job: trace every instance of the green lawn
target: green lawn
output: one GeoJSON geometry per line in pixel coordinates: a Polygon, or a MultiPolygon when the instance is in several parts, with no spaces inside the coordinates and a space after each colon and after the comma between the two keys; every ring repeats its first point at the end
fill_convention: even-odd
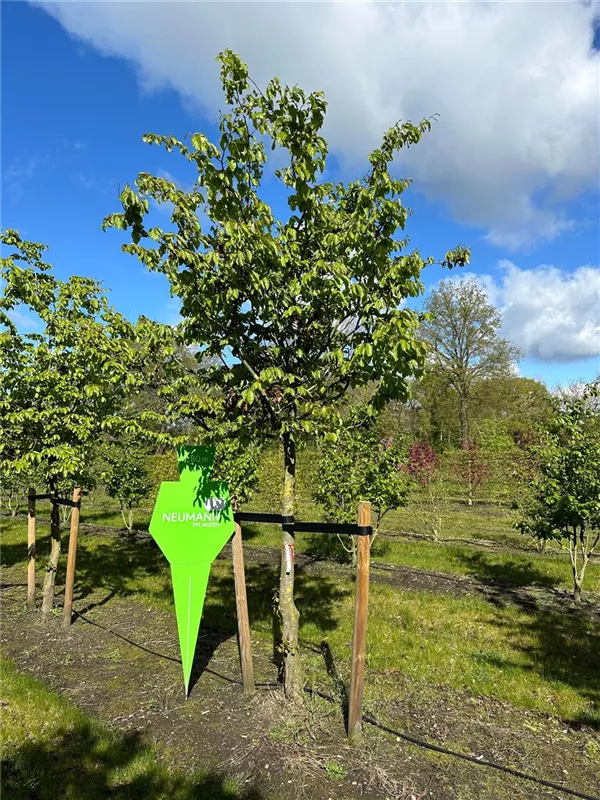
{"type": "MultiPolygon", "coordinates": [[[[600,725],[600,633],[589,616],[511,603],[494,604],[481,596],[454,597],[422,591],[409,591],[374,582],[371,589],[368,652],[368,702],[378,705],[390,690],[389,676],[397,672],[428,684],[436,684],[510,702],[514,706],[554,714],[566,720],[591,722],[600,725]]],[[[172,612],[172,596],[168,566],[153,541],[94,534],[81,536],[77,567],[76,608],[85,609],[92,592],[100,590],[107,598],[129,596],[172,612]]],[[[525,585],[535,580],[545,586],[568,585],[568,564],[548,556],[497,553],[414,540],[393,543],[381,558],[396,563],[506,580],[514,585],[525,585]]],[[[323,681],[321,646],[327,640],[341,674],[348,674],[353,616],[353,586],[350,577],[301,573],[297,577],[297,604],[301,612],[301,630],[309,679],[323,681]]],[[[274,568],[247,563],[247,577],[253,635],[273,640],[272,597],[278,579],[274,568]]],[[[205,625],[221,629],[227,625],[235,633],[235,603],[230,563],[219,561],[214,564],[204,614],[205,625]]],[[[25,572],[26,522],[22,517],[4,523],[2,561],[25,572]]],[[[48,553],[48,528],[39,522],[39,555],[48,553]]],[[[267,534],[258,533],[249,543],[278,541],[275,532],[267,534]]],[[[598,566],[591,566],[587,585],[598,587],[598,566]]]]}
{"type": "Polygon", "coordinates": [[[108,797],[124,800],[192,800],[201,796],[224,800],[238,797],[238,786],[234,780],[220,780],[198,772],[179,774],[159,763],[156,751],[143,742],[136,732],[121,734],[83,713],[67,700],[51,692],[39,681],[18,673],[10,662],[2,659],[0,666],[2,685],[2,723],[0,737],[2,748],[2,796],[14,800],[54,800],[59,797],[68,800],[104,800],[108,797]]]}

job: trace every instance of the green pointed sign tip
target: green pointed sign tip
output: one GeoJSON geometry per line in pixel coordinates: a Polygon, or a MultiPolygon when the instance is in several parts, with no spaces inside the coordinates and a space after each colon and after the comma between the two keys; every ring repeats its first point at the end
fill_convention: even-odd
{"type": "Polygon", "coordinates": [[[181,655],[186,697],[189,693],[189,687],[197,640],[211,564],[212,563],[172,564],[171,571],[181,655]]]}

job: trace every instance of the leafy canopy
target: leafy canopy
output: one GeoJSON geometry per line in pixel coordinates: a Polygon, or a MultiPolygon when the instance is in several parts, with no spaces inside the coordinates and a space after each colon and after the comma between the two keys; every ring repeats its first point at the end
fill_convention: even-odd
{"type": "MultiPolygon", "coordinates": [[[[273,78],[263,93],[250,79],[246,65],[230,50],[220,54],[222,84],[229,110],[221,115],[218,145],[196,132],[187,144],[171,136],[147,134],[144,141],[180,154],[197,172],[193,188],[187,192],[166,178],[143,173],[121,193],[122,212],[109,215],[103,225],[130,231],[131,241],[122,249],[139,258],[149,269],[165,274],[182,305],[181,340],[199,347],[205,406],[197,401],[196,414],[216,413],[214,403],[226,411],[229,425],[251,425],[263,435],[294,435],[325,427],[333,437],[339,417],[334,403],[351,387],[378,381],[372,404],[378,408],[390,398],[406,396],[406,379],[421,372],[426,349],[416,335],[419,319],[413,310],[401,307],[402,300],[421,293],[420,271],[434,259],[423,259],[418,252],[404,252],[409,240],[394,238],[398,229],[404,229],[409,212],[400,199],[411,181],[393,178],[389,172],[395,153],[418,142],[431,125],[431,121],[397,123],[383,136],[382,145],[369,156],[370,167],[363,178],[347,183],[321,180],[329,150],[321,132],[327,106],[322,92],[307,93],[273,78]],[[260,195],[269,146],[279,151],[281,164],[271,172],[276,182],[283,186],[291,216],[281,221],[260,195]],[[151,201],[171,206],[171,224],[167,230],[147,224],[151,201]]],[[[461,247],[446,254],[444,265],[465,264],[469,253],[461,247]]]]}
{"type": "Polygon", "coordinates": [[[135,326],[112,308],[98,283],[91,279],[73,276],[66,281],[58,280],[42,257],[46,246],[22,240],[15,230],[6,230],[1,237],[2,244],[13,251],[0,261],[4,290],[0,299],[2,375],[0,402],[6,433],[0,446],[4,469],[19,474],[36,474],[37,479],[56,490],[61,483],[75,482],[85,486],[90,480],[91,453],[101,438],[138,432],[152,416],[150,411],[133,412],[126,402],[149,377],[148,365],[163,345],[168,349],[168,338],[161,328],[143,319],[135,326]],[[10,311],[21,306],[38,316],[38,325],[33,333],[20,333],[10,318],[10,311]]]}
{"type": "Polygon", "coordinates": [[[548,422],[542,443],[534,448],[539,473],[532,486],[532,495],[524,510],[524,516],[518,527],[524,532],[541,539],[568,539],[574,537],[581,542],[591,531],[590,544],[596,545],[600,532],[600,417],[600,381],[588,385],[579,395],[554,398],[554,417],[548,422]]]}

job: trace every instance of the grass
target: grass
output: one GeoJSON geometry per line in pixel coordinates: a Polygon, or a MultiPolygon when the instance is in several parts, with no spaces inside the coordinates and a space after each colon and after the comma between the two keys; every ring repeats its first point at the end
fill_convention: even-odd
{"type": "Polygon", "coordinates": [[[2,795],[13,800],[54,800],[57,796],[69,800],[99,800],[108,797],[124,800],[190,800],[201,797],[223,800],[240,797],[236,779],[220,778],[200,773],[178,773],[161,764],[154,749],[145,744],[137,733],[123,734],[111,729],[85,714],[67,700],[54,694],[38,681],[18,673],[10,662],[3,660],[0,664],[3,703],[1,736],[2,750],[2,795]]]}
{"type": "MultiPolygon", "coordinates": [[[[568,721],[587,722],[600,727],[600,633],[589,616],[512,602],[508,591],[505,602],[493,602],[476,594],[457,598],[421,590],[404,590],[374,581],[371,586],[368,650],[367,703],[377,707],[394,693],[393,674],[406,676],[420,683],[440,685],[506,701],[517,707],[552,714],[568,721]]],[[[82,536],[78,556],[75,607],[81,611],[112,597],[131,597],[165,610],[174,611],[168,565],[153,542],[101,535],[82,536]],[[100,590],[102,601],[92,598],[100,590]]],[[[353,584],[349,577],[299,572],[296,583],[297,604],[301,612],[301,630],[308,680],[324,681],[322,642],[326,640],[341,676],[348,678],[353,616],[353,584]]],[[[546,586],[568,585],[568,566],[554,557],[493,552],[413,540],[403,542],[393,541],[383,557],[394,563],[469,574],[486,579],[500,579],[517,586],[536,582],[546,586]]],[[[235,597],[230,563],[218,561],[213,566],[202,624],[227,636],[235,634],[235,597]]],[[[273,595],[277,582],[276,569],[248,562],[246,569],[253,635],[273,641],[273,595]]],[[[3,561],[25,570],[25,519],[8,520],[3,529],[3,561]]],[[[39,553],[49,550],[47,527],[39,523],[39,553]]],[[[587,583],[590,588],[598,586],[598,565],[591,565],[587,583]]],[[[250,542],[262,541],[260,534],[250,542]]]]}

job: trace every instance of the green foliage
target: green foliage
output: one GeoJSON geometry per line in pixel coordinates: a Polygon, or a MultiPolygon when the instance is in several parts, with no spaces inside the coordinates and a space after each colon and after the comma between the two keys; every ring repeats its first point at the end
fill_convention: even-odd
{"type": "Polygon", "coordinates": [[[1,237],[3,245],[13,251],[1,260],[3,292],[0,302],[0,320],[4,327],[0,339],[3,370],[0,405],[8,435],[3,438],[0,453],[6,471],[22,474],[35,473],[42,484],[57,490],[59,485],[89,484],[94,449],[104,435],[117,436],[134,432],[155,417],[149,410],[133,414],[126,401],[149,379],[149,366],[159,351],[170,352],[168,329],[142,319],[135,327],[109,305],[106,295],[94,280],[73,276],[66,281],[55,279],[49,265],[40,259],[46,246],[23,241],[16,231],[8,230],[1,237]],[[36,314],[39,323],[35,333],[20,334],[8,314],[19,305],[36,314]]]}
{"type": "Polygon", "coordinates": [[[215,459],[213,469],[213,480],[222,480],[228,484],[233,508],[237,511],[241,506],[249,501],[258,485],[259,477],[259,449],[255,444],[244,441],[238,438],[224,438],[216,441],[215,459]]]}
{"type": "Polygon", "coordinates": [[[508,432],[506,421],[493,417],[489,417],[478,424],[478,432],[477,441],[480,449],[486,453],[497,453],[514,451],[516,447],[513,439],[508,432]]]}
{"type": "Polygon", "coordinates": [[[383,438],[371,418],[360,408],[346,423],[336,441],[325,442],[316,468],[313,489],[313,498],[324,510],[328,520],[346,523],[356,522],[357,503],[363,499],[372,503],[374,536],[378,533],[382,521],[389,512],[406,504],[409,480],[403,466],[406,454],[402,443],[383,438]]]}
{"type": "Polygon", "coordinates": [[[130,533],[133,529],[133,509],[149,496],[153,487],[152,475],[148,466],[146,454],[137,447],[133,441],[126,441],[106,448],[104,455],[105,466],[101,476],[102,483],[108,495],[113,498],[118,500],[125,525],[130,533]]]}
{"type": "Polygon", "coordinates": [[[533,443],[538,429],[549,417],[551,410],[550,394],[544,384],[532,379],[512,376],[495,376],[473,382],[468,412],[482,449],[488,450],[510,449],[508,437],[519,447],[524,447],[533,443]],[[496,437],[494,444],[490,441],[496,437]]]}
{"type": "MultiPolygon", "coordinates": [[[[205,363],[199,368],[206,390],[193,409],[198,418],[210,416],[217,404],[225,410],[230,424],[259,431],[262,436],[305,433],[325,429],[333,436],[340,417],[335,403],[351,387],[378,381],[371,403],[379,407],[392,397],[406,397],[406,381],[423,370],[425,347],[416,334],[419,316],[400,302],[421,292],[420,271],[434,259],[422,259],[418,252],[402,253],[409,241],[394,238],[410,213],[400,200],[410,181],[392,178],[388,170],[397,151],[418,143],[432,122],[398,123],[384,135],[381,146],[369,156],[370,168],[365,176],[348,184],[318,181],[326,165],[327,145],[320,133],[327,105],[322,93],[284,86],[275,77],[262,93],[250,80],[245,64],[229,50],[220,55],[222,83],[229,112],[221,114],[219,143],[213,145],[202,133],[193,134],[188,144],[169,136],[145,135],[145,141],[179,153],[196,171],[194,188],[187,193],[165,178],[143,173],[121,193],[122,213],[110,214],[103,225],[130,231],[132,241],[123,247],[153,271],[164,273],[182,304],[180,333],[185,342],[198,346],[205,363]],[[285,187],[291,217],[279,222],[258,191],[265,176],[266,144],[287,157],[287,164],[273,169],[274,178],[285,187]],[[172,205],[170,230],[145,226],[151,200],[172,205]]],[[[465,264],[469,253],[462,247],[445,255],[444,265],[465,264]]]]}
{"type": "Polygon", "coordinates": [[[531,494],[522,506],[523,516],[517,527],[523,532],[542,540],[556,539],[566,542],[570,553],[574,585],[574,598],[579,599],[587,563],[600,538],[600,381],[586,386],[582,392],[556,398],[554,405],[554,416],[547,425],[542,443],[534,448],[539,474],[533,483],[531,494]]]}
{"type": "Polygon", "coordinates": [[[175,481],[179,480],[176,451],[174,449],[162,454],[155,454],[148,457],[148,467],[153,485],[156,491],[162,481],[175,481]]]}

